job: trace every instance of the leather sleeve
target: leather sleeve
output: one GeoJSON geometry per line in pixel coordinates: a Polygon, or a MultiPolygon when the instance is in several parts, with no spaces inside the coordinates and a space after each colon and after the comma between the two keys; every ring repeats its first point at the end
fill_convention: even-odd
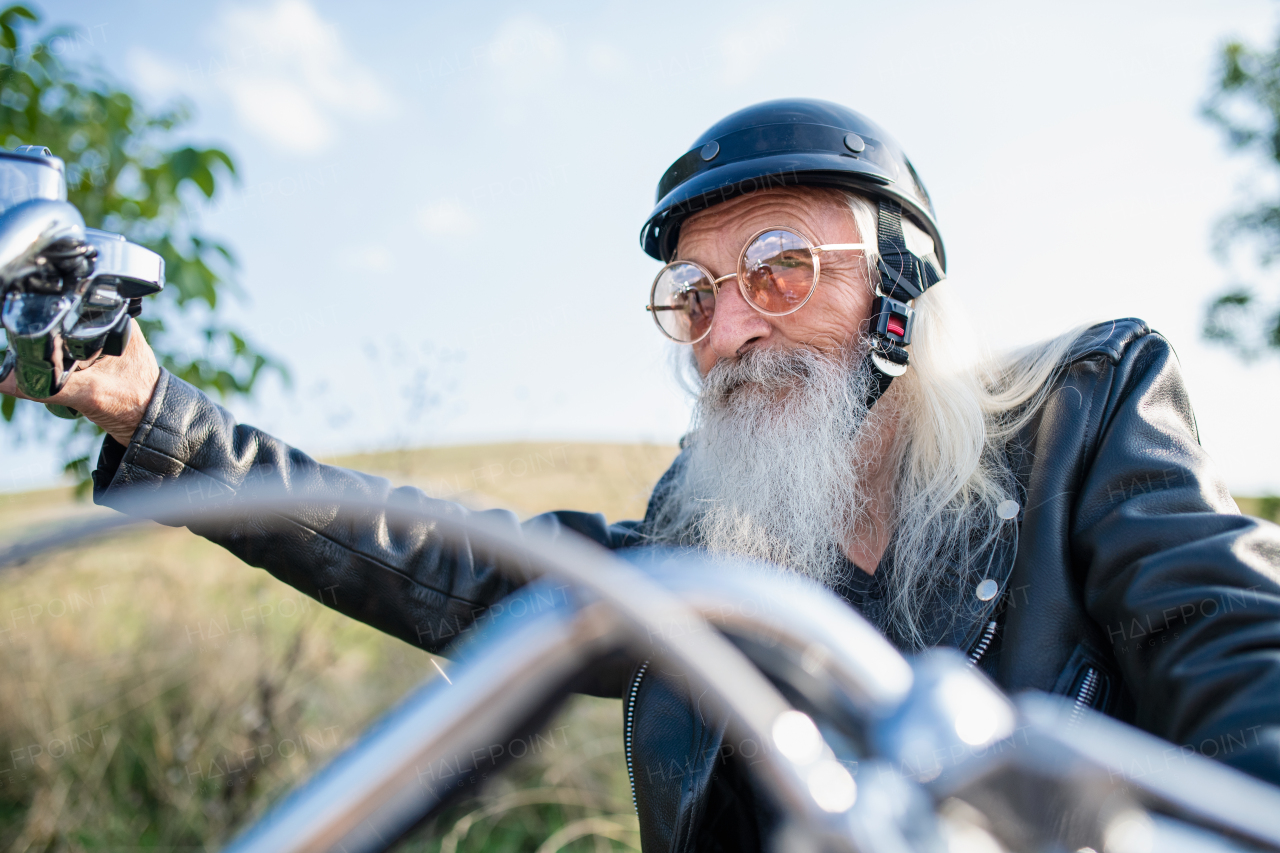
{"type": "MultiPolygon", "coordinates": [[[[444,647],[491,605],[521,585],[522,579],[500,572],[493,555],[469,542],[447,542],[427,523],[392,523],[383,509],[340,508],[342,499],[395,508],[397,520],[418,506],[464,517],[471,511],[459,505],[437,500],[414,488],[395,488],[386,480],[321,463],[253,427],[241,424],[197,389],[163,370],[148,410],[126,449],[107,436],[94,477],[94,499],[97,504],[125,509],[142,493],[163,491],[174,500],[193,504],[226,499],[253,489],[282,494],[282,510],[265,517],[260,513],[217,526],[190,525],[192,530],[323,603],[409,643],[434,652],[444,647]],[[308,499],[304,509],[287,509],[291,495],[308,499]]],[[[493,510],[482,513],[501,524],[557,538],[570,530],[612,549],[632,543],[633,524],[607,525],[602,515],[573,512],[548,513],[521,524],[511,511],[493,510]]]]}
{"type": "Polygon", "coordinates": [[[1072,524],[1071,561],[1080,576],[1087,612],[1104,629],[1136,705],[1136,723],[1151,732],[1280,785],[1280,527],[1240,515],[1201,444],[1174,353],[1162,337],[1150,333],[1131,343],[1113,366],[1100,359],[1080,368],[1100,371],[1093,400],[1081,400],[1080,416],[1092,422],[1080,425],[1094,445],[1086,448],[1072,524]]]}

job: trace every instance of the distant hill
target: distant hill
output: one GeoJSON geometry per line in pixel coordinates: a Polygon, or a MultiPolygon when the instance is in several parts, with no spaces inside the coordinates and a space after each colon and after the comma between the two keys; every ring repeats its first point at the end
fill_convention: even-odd
{"type": "Polygon", "coordinates": [[[418,486],[433,496],[453,500],[477,508],[506,507],[526,516],[562,508],[604,513],[611,521],[642,516],[652,487],[677,454],[677,447],[660,445],[548,442],[497,444],[419,449],[354,455],[326,460],[342,466],[386,477],[395,484],[418,486]]]}

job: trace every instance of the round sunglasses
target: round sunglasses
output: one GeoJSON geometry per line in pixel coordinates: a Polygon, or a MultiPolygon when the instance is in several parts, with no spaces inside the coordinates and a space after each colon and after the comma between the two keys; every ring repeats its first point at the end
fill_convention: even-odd
{"type": "Polygon", "coordinates": [[[821,272],[820,252],[863,250],[863,243],[816,245],[799,231],[782,227],[772,227],[760,231],[748,240],[738,259],[737,271],[717,278],[696,262],[678,260],[667,264],[659,271],[652,285],[648,310],[665,336],[679,343],[697,343],[709,333],[715,309],[716,297],[721,283],[736,276],[743,297],[752,308],[767,316],[783,316],[797,311],[809,300],[816,288],[821,272]]]}

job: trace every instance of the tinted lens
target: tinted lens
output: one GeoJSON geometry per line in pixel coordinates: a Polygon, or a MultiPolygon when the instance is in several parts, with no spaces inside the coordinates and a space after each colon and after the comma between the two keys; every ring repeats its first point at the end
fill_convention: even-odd
{"type": "Polygon", "coordinates": [[[807,300],[814,286],[814,255],[807,240],[796,233],[784,230],[772,230],[759,235],[747,247],[742,258],[739,274],[746,296],[762,310],[771,314],[785,314],[796,310],[807,300]]]}
{"type": "Polygon", "coordinates": [[[710,326],[715,304],[715,293],[713,284],[705,272],[693,264],[679,263],[665,268],[659,275],[654,284],[651,297],[651,308],[655,319],[662,331],[677,342],[692,342],[701,338],[710,326]]]}

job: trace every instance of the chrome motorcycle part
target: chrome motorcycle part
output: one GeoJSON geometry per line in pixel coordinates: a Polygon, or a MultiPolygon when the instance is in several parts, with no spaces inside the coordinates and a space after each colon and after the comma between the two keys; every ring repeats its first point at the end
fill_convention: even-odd
{"type": "MultiPolygon", "coordinates": [[[[129,337],[130,318],[138,312],[129,302],[159,292],[164,286],[164,261],[157,253],[132,243],[120,235],[86,227],[78,210],[68,203],[63,163],[42,146],[23,146],[12,152],[0,151],[0,294],[7,349],[0,370],[0,380],[15,371],[19,391],[38,400],[59,392],[71,374],[104,355],[121,355],[129,337]]],[[[78,417],[78,413],[64,406],[49,403],[48,410],[61,417],[78,417]]]]}

